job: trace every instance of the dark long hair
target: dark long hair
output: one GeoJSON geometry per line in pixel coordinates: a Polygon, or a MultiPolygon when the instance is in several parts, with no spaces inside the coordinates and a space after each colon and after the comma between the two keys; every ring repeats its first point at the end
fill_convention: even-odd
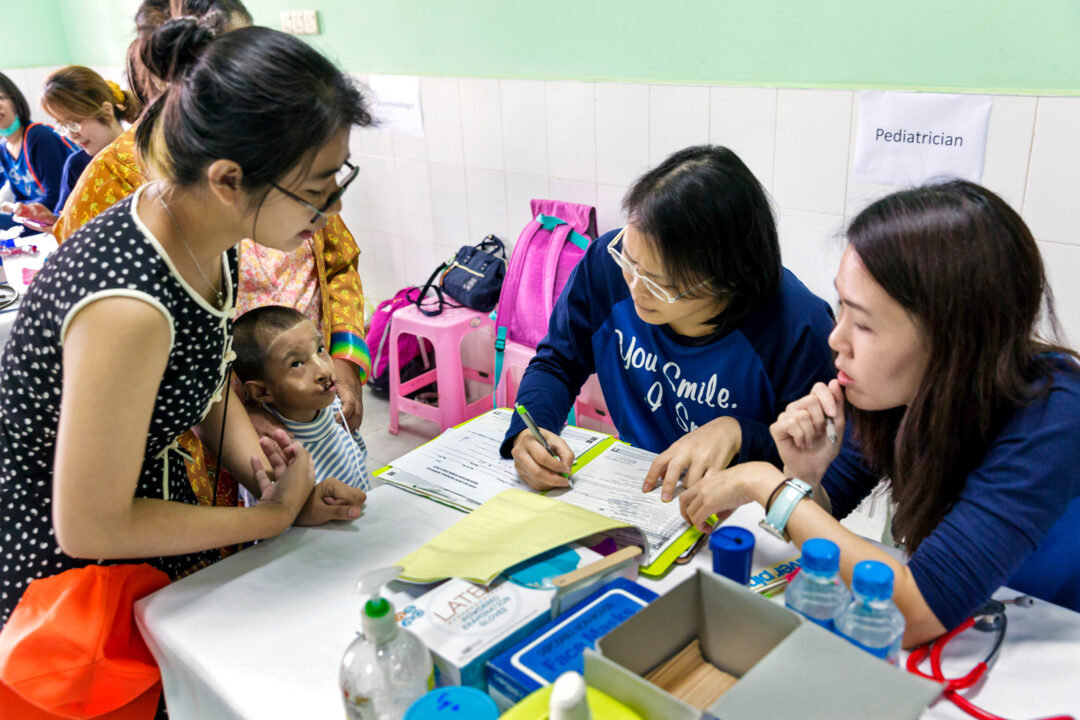
{"type": "Polygon", "coordinates": [[[709,321],[714,325],[738,321],[773,295],[781,283],[782,269],[778,237],[768,198],[760,183],[734,152],[722,146],[706,146],[687,147],[675,153],[636,181],[624,200],[629,222],[652,242],[670,280],[681,288],[690,288],[705,280],[711,281],[691,296],[717,295],[727,299],[723,312],[709,321]]]}
{"type": "Polygon", "coordinates": [[[1042,310],[1052,338],[1059,334],[1050,291],[1037,244],[1021,218],[997,195],[974,183],[955,181],[898,192],[872,204],[854,219],[847,232],[849,243],[873,279],[910,314],[929,339],[930,356],[925,374],[909,406],[883,411],[852,411],[857,442],[873,469],[889,477],[897,509],[892,530],[913,551],[935,528],[960,495],[967,475],[980,464],[991,442],[1011,413],[1045,393],[1053,360],[1046,353],[1072,354],[1070,350],[1038,337],[1037,324],[1042,310]]]}
{"type": "Polygon", "coordinates": [[[361,93],[345,75],[317,51],[294,37],[263,27],[243,27],[217,37],[203,18],[184,17],[167,21],[148,38],[140,50],[144,64],[170,87],[147,108],[135,134],[139,155],[156,176],[181,186],[192,186],[203,180],[206,167],[219,158],[235,161],[242,169],[242,189],[253,195],[265,193],[302,162],[311,163],[316,152],[338,132],[354,125],[370,125],[372,120],[361,93]]]}
{"type": "Polygon", "coordinates": [[[25,132],[25,128],[31,123],[31,114],[28,102],[25,97],[16,85],[4,74],[0,72],[0,91],[9,96],[13,103],[16,115],[20,121],[22,131],[25,132]]]}

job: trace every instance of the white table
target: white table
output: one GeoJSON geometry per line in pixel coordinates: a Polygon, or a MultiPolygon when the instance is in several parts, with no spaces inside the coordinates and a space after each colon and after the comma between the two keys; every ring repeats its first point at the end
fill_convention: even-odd
{"type": "MultiPolygon", "coordinates": [[[[23,268],[40,269],[48,255],[57,248],[57,242],[51,234],[40,234],[18,239],[19,244],[33,244],[38,246],[38,254],[30,255],[2,256],[3,266],[7,278],[7,282],[19,292],[20,300],[27,290],[27,285],[22,282],[23,268]]],[[[19,302],[12,306],[0,311],[0,352],[3,348],[11,332],[19,307],[19,302]]]]}
{"type": "MultiPolygon", "coordinates": [[[[362,518],[328,528],[296,528],[198,572],[151,595],[135,605],[141,630],[161,668],[170,715],[173,720],[204,719],[340,718],[343,711],[337,681],[339,660],[359,625],[361,599],[354,590],[356,580],[368,569],[392,564],[462,517],[461,513],[387,485],[371,491],[362,518]]],[[[1009,607],[1009,631],[1000,657],[974,701],[1007,718],[1031,718],[1080,709],[1080,614],[1041,602],[1028,609],[1009,607]]],[[[756,535],[755,566],[765,566],[797,555],[796,549],[758,530],[759,506],[742,507],[728,522],[752,529],[756,535]]],[[[945,672],[963,674],[981,657],[991,637],[969,631],[952,642],[945,672]]],[[[662,594],[711,561],[706,548],[689,565],[677,567],[656,582],[643,576],[638,581],[662,594]]],[[[939,701],[925,716],[932,718],[968,718],[946,701],[939,701]]]]}

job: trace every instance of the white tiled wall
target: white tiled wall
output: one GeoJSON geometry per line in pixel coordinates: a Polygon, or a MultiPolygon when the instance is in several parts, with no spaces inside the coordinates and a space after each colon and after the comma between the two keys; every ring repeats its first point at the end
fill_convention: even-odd
{"type": "MultiPolygon", "coordinates": [[[[866,204],[895,188],[854,182],[851,172],[859,94],[854,91],[567,82],[478,78],[422,77],[420,82],[425,138],[410,138],[368,130],[354,133],[352,152],[362,169],[359,182],[344,197],[343,217],[361,246],[360,270],[369,300],[377,302],[405,285],[422,283],[434,267],[460,247],[493,232],[511,245],[530,217],[529,199],[547,197],[595,204],[601,232],[623,224],[622,199],[633,179],[675,149],[705,141],[729,146],[739,154],[773,197],[785,264],[825,300],[834,301],[832,282],[842,245],[843,226],[866,204]]],[[[994,96],[982,182],[1020,210],[1042,248],[1064,332],[1075,346],[1080,338],[1080,212],[1080,97],[994,96]]],[[[55,68],[4,70],[25,91],[36,120],[47,120],[37,103],[43,79],[55,68]]],[[[107,78],[122,82],[121,67],[94,68],[107,78]]]]}
{"type": "MultiPolygon", "coordinates": [[[[529,199],[542,196],[595,204],[601,232],[623,224],[622,199],[632,180],[669,153],[687,145],[708,142],[727,145],[739,154],[773,197],[785,264],[819,295],[833,302],[832,281],[842,247],[843,226],[865,205],[895,188],[855,182],[851,173],[859,93],[840,90],[810,90],[426,77],[420,79],[426,138],[404,138],[366,129],[354,145],[365,181],[345,196],[344,217],[362,248],[361,271],[369,299],[380,300],[405,285],[422,283],[433,268],[458,248],[493,232],[511,244],[529,218],[529,199]]],[[[994,96],[982,182],[1021,211],[1040,243],[1056,297],[1059,317],[1069,339],[1080,344],[1080,285],[1072,279],[1080,270],[1080,135],[1080,98],[994,96]]]]}

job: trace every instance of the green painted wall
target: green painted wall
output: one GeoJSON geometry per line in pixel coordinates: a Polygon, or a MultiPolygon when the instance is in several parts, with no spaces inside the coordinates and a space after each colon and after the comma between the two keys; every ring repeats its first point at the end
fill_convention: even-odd
{"type": "MultiPolygon", "coordinates": [[[[280,9],[319,9],[322,34],[308,39],[353,72],[826,87],[870,87],[1064,94],[1080,94],[1080,3],[1075,0],[903,0],[885,3],[878,0],[666,0],[285,0],[246,0],[258,23],[278,27],[280,9]]],[[[33,63],[18,58],[17,65],[54,64],[70,58],[91,64],[121,64],[136,0],[19,0],[20,9],[34,6],[23,44],[45,60],[33,63]],[[65,47],[53,40],[37,48],[37,28],[47,25],[48,7],[63,9],[65,47]]],[[[17,62],[4,47],[0,67],[17,62]]]]}
{"type": "Polygon", "coordinates": [[[0,46],[0,68],[15,68],[68,64],[69,57],[60,8],[60,0],[34,0],[27,2],[16,0],[0,0],[0,17],[4,17],[4,39],[0,46]]]}
{"type": "Polygon", "coordinates": [[[134,36],[134,14],[141,0],[57,0],[65,21],[64,26],[68,52],[72,62],[92,66],[123,66],[127,47],[134,36]]]}

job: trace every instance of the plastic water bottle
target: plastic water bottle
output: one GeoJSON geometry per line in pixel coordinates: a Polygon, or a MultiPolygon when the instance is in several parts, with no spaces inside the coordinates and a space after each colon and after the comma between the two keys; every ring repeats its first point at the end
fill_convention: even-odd
{"type": "Polygon", "coordinates": [[[858,647],[893,664],[897,664],[905,625],[904,618],[892,600],[894,575],[890,567],[884,563],[873,561],[865,561],[857,564],[854,569],[852,585],[855,597],[836,620],[837,631],[858,647]]]}
{"type": "Polygon", "coordinates": [[[395,566],[374,571],[364,576],[357,585],[359,591],[370,596],[364,607],[362,618],[363,633],[351,643],[344,654],[339,676],[347,717],[351,720],[399,720],[413,703],[433,686],[432,662],[429,650],[415,635],[397,625],[394,609],[390,602],[381,596],[383,586],[400,572],[401,568],[395,566]]]}
{"type": "Polygon", "coordinates": [[[805,541],[802,547],[801,569],[792,580],[784,594],[787,607],[799,612],[811,620],[831,631],[836,632],[835,621],[850,601],[850,593],[839,576],[839,547],[827,539],[815,538],[805,541]]]}

